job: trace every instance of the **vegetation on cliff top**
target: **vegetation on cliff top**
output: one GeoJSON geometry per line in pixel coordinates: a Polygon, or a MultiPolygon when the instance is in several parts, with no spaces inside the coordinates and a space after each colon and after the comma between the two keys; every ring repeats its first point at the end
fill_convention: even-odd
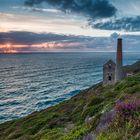
{"type": "Polygon", "coordinates": [[[26,117],[5,123],[0,125],[0,140],[61,140],[79,140],[85,138],[85,140],[88,136],[98,140],[127,140],[125,139],[134,140],[139,140],[140,136],[140,73],[132,77],[129,77],[113,86],[108,86],[104,87],[100,84],[94,86],[82,92],[78,95],[67,101],[65,101],[53,107],[43,110],[39,112],[35,112],[30,115],[26,117]]]}

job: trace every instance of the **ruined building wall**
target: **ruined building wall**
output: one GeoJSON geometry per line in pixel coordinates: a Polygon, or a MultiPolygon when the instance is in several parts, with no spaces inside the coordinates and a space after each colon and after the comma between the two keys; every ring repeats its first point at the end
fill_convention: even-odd
{"type": "Polygon", "coordinates": [[[115,63],[111,60],[109,61],[104,65],[103,70],[103,84],[106,85],[111,85],[115,83],[115,67],[116,67],[115,63]]]}

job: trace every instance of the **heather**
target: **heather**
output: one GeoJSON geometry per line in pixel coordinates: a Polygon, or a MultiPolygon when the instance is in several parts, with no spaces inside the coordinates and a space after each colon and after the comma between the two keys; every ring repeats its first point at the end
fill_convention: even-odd
{"type": "Polygon", "coordinates": [[[128,140],[139,140],[140,136],[140,73],[135,75],[127,78],[111,86],[102,86],[102,83],[96,85],[88,89],[83,91],[78,95],[75,96],[69,100],[63,102],[59,104],[44,110],[37,112],[35,112],[30,115],[26,117],[5,123],[0,125],[0,140],[56,140],[54,139],[61,140],[128,140]]]}

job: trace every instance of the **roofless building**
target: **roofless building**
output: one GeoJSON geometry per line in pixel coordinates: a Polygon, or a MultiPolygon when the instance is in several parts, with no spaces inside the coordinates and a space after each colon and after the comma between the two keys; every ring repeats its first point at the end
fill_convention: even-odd
{"type": "Polygon", "coordinates": [[[116,64],[112,61],[114,60],[109,60],[105,65],[104,63],[103,70],[103,84],[106,85],[111,85],[123,79],[124,78],[123,65],[123,60],[122,45],[122,38],[119,37],[117,41],[117,49],[116,60],[116,64]]]}

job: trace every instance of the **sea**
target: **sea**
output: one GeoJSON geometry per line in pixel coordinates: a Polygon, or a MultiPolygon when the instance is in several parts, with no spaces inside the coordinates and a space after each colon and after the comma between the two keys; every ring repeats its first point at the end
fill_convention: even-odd
{"type": "MultiPolygon", "coordinates": [[[[74,52],[76,53],[41,53],[19,54],[0,54],[0,123],[19,118],[27,115],[32,113],[32,112],[41,110],[49,107],[59,103],[65,100],[67,100],[76,95],[82,90],[88,88],[93,85],[102,81],[102,74],[103,64],[109,60],[109,59],[113,59],[115,61],[115,52],[108,53],[102,52],[78,52],[80,53],[74,52]]],[[[133,63],[140,59],[140,53],[131,53],[125,52],[124,55],[124,62],[123,60],[124,65],[132,64],[133,63]]]]}

